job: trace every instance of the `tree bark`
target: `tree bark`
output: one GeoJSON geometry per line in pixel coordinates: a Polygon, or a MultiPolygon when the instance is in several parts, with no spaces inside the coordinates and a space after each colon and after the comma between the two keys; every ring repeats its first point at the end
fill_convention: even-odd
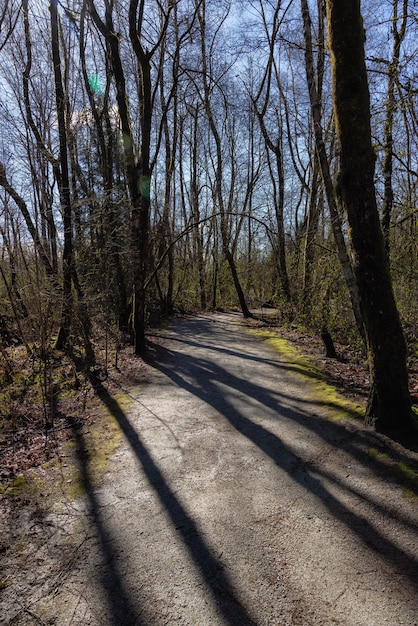
{"type": "MultiPolygon", "coordinates": [[[[164,200],[161,224],[161,235],[159,245],[159,257],[168,249],[167,260],[167,278],[161,304],[165,315],[172,315],[174,311],[174,280],[175,274],[174,251],[171,245],[172,239],[171,209],[175,201],[173,194],[175,182],[175,171],[174,164],[177,151],[178,135],[178,122],[177,81],[172,85],[173,103],[172,121],[170,125],[167,115],[163,115],[162,124],[162,131],[164,136],[165,158],[165,171],[164,200]]],[[[168,107],[167,96],[165,91],[166,79],[164,68],[168,60],[162,49],[159,65],[159,78],[160,96],[162,109],[165,113],[168,107]]],[[[176,59],[172,74],[177,77],[178,69],[176,59]]],[[[178,26],[176,21],[176,34],[178,35],[178,26]]]]}
{"type": "Polygon", "coordinates": [[[99,17],[93,0],[89,0],[89,9],[96,26],[105,38],[110,55],[116,90],[116,97],[122,130],[125,172],[131,207],[131,247],[133,271],[133,287],[131,317],[131,324],[135,354],[144,357],[146,353],[145,327],[146,323],[146,293],[145,286],[149,257],[148,241],[149,237],[150,185],[151,170],[150,159],[150,145],[152,112],[151,89],[151,59],[157,47],[148,52],[143,51],[139,36],[143,15],[141,2],[140,16],[137,21],[138,0],[131,0],[129,7],[129,33],[132,46],[138,61],[140,76],[140,104],[141,150],[140,159],[136,160],[134,150],[134,140],[129,112],[126,83],[120,51],[120,41],[113,24],[112,7],[107,5],[105,23],[99,17]]]}
{"type": "Polygon", "coordinates": [[[393,17],[392,21],[393,43],[393,48],[392,59],[388,68],[388,82],[386,106],[383,170],[384,188],[384,195],[382,211],[382,225],[386,248],[388,254],[390,249],[390,228],[394,197],[392,181],[393,175],[393,147],[394,143],[393,134],[393,130],[394,116],[396,108],[395,87],[398,79],[401,45],[406,33],[406,25],[408,10],[408,0],[403,0],[402,5],[402,14],[401,29],[398,28],[398,0],[393,0],[393,17]]]}
{"type": "Polygon", "coordinates": [[[4,166],[0,161],[0,187],[3,187],[8,194],[14,201],[18,207],[25,221],[27,229],[32,238],[36,250],[42,262],[47,275],[54,280],[54,285],[59,286],[56,274],[47,251],[44,246],[37,229],[32,219],[26,203],[10,183],[6,175],[6,171],[4,166]]]}
{"type": "Polygon", "coordinates": [[[302,294],[302,305],[305,312],[310,311],[312,300],[312,276],[315,258],[315,240],[317,235],[320,211],[320,203],[318,196],[320,181],[320,169],[317,154],[315,154],[312,175],[312,181],[309,202],[309,206],[307,218],[305,239],[303,255],[304,259],[303,285],[302,294]]]}
{"type": "Polygon", "coordinates": [[[12,35],[20,15],[20,7],[17,11],[10,0],[3,0],[3,6],[0,10],[0,32],[2,36],[0,43],[0,51],[5,47],[7,42],[12,35]]]}
{"type": "Polygon", "coordinates": [[[190,201],[193,218],[196,224],[193,235],[195,244],[198,270],[200,307],[204,311],[207,307],[207,300],[205,282],[205,271],[204,256],[203,235],[200,226],[199,190],[198,177],[198,145],[199,107],[190,108],[189,113],[192,119],[192,135],[193,139],[191,149],[190,195],[190,201]]]}
{"type": "MultiPolygon", "coordinates": [[[[87,0],[84,0],[80,16],[79,50],[85,89],[88,97],[97,135],[104,191],[103,209],[106,234],[110,241],[110,262],[113,267],[117,296],[118,325],[120,330],[126,332],[129,325],[129,309],[127,288],[119,246],[119,242],[117,241],[120,218],[112,200],[113,176],[114,168],[115,146],[112,136],[113,132],[111,123],[107,97],[103,108],[98,108],[89,80],[85,55],[86,37],[85,33],[86,25],[87,0]]],[[[108,82],[111,77],[107,76],[108,82]]]]}
{"type": "Polygon", "coordinates": [[[364,340],[364,331],[360,299],[353,269],[347,249],[342,229],[341,217],[338,208],[336,192],[332,178],[322,130],[322,105],[315,78],[310,12],[307,0],[301,0],[301,5],[305,43],[305,66],[313,121],[315,144],[322,175],[326,197],[331,219],[331,225],[340,263],[348,290],[358,331],[364,340]]]}
{"type": "Polygon", "coordinates": [[[59,171],[60,175],[58,181],[63,220],[63,229],[64,241],[62,258],[63,272],[63,298],[61,318],[61,323],[56,341],[55,347],[60,350],[66,347],[69,341],[73,304],[72,279],[74,271],[74,255],[72,231],[72,224],[71,203],[67,141],[65,117],[66,105],[61,68],[61,60],[59,46],[59,38],[57,5],[54,0],[50,0],[51,34],[52,59],[54,67],[54,75],[56,106],[59,141],[59,171]]]}
{"type": "Polygon", "coordinates": [[[374,424],[380,432],[407,431],[412,430],[412,413],[408,385],[408,375],[406,363],[406,345],[393,292],[388,261],[378,214],[374,184],[375,156],[371,139],[370,112],[370,101],[364,51],[364,33],[359,0],[326,0],[332,68],[334,104],[338,138],[340,146],[340,172],[339,183],[342,201],[347,212],[355,275],[360,297],[366,335],[371,381],[370,393],[366,414],[366,424],[374,424]]]}

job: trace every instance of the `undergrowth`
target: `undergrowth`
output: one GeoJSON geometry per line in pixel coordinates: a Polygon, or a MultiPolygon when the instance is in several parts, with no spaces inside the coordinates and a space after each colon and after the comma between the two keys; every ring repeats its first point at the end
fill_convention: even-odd
{"type": "Polygon", "coordinates": [[[14,481],[18,481],[20,473],[30,468],[39,466],[56,456],[58,447],[62,441],[72,437],[75,422],[81,424],[84,418],[86,403],[95,394],[91,383],[94,378],[102,381],[106,380],[110,369],[114,368],[120,348],[120,344],[98,334],[95,344],[95,360],[93,364],[87,363],[84,357],[83,349],[75,346],[70,354],[51,349],[47,355],[39,353],[35,345],[28,355],[27,346],[12,344],[5,349],[5,359],[0,360],[0,482],[9,485],[9,496],[15,490],[14,481]]]}

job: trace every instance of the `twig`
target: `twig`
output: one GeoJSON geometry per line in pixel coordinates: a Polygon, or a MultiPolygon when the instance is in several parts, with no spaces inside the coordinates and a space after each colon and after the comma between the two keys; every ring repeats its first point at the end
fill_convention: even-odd
{"type": "Polygon", "coordinates": [[[43,626],[47,626],[46,622],[43,620],[35,613],[29,609],[28,608],[24,608],[23,611],[32,617],[40,624],[43,626]]]}

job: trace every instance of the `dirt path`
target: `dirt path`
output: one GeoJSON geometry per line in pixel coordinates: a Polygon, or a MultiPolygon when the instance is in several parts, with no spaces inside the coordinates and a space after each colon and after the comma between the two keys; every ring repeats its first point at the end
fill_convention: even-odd
{"type": "Polygon", "coordinates": [[[96,487],[91,486],[83,439],[79,433],[78,450],[87,497],[50,516],[54,530],[46,544],[69,554],[53,585],[45,570],[48,554],[34,564],[30,603],[10,588],[25,610],[3,604],[8,612],[3,624],[38,624],[112,626],[157,626],[179,624],[190,626],[281,626],[294,625],[397,626],[418,624],[418,504],[402,496],[400,486],[370,472],[370,449],[381,444],[374,437],[323,419],[324,409],[310,400],[308,383],[294,376],[261,339],[247,333],[232,315],[201,316],[174,322],[166,332],[163,346],[156,346],[149,384],[135,388],[130,405],[124,408],[101,388],[101,400],[110,408],[124,435],[124,443],[113,457],[111,469],[96,487]]]}

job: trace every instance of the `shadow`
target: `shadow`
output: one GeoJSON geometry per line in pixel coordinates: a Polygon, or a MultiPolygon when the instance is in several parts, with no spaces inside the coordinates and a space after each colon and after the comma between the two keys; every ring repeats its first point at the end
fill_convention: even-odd
{"type": "Polygon", "coordinates": [[[92,380],[97,395],[117,421],[131,448],[169,516],[174,527],[180,534],[195,564],[199,569],[215,600],[219,613],[223,616],[225,624],[232,626],[255,626],[256,623],[236,596],[231,583],[224,571],[224,565],[211,552],[202,538],[196,523],[182,505],[166,481],[161,471],[149,452],[142,442],[137,432],[118,403],[98,380],[92,380]]]}
{"type": "Polygon", "coordinates": [[[413,519],[408,519],[399,513],[398,509],[388,507],[383,505],[370,497],[365,500],[364,493],[360,490],[353,487],[342,480],[337,478],[331,473],[310,464],[308,464],[309,470],[319,476],[335,484],[357,498],[366,501],[378,514],[382,515],[386,518],[390,518],[395,521],[400,523],[405,527],[413,531],[416,531],[416,521],[413,519]]]}
{"type": "Polygon", "coordinates": [[[117,558],[112,546],[112,537],[107,530],[101,515],[101,508],[89,473],[89,455],[80,424],[73,420],[71,426],[76,449],[76,457],[80,472],[81,484],[87,495],[90,512],[97,534],[101,551],[104,561],[100,582],[105,593],[111,619],[111,625],[116,626],[151,626],[148,620],[146,624],[141,619],[134,605],[129,591],[124,584],[123,577],[119,570],[117,558]]]}
{"type": "MultiPolygon", "coordinates": [[[[291,406],[291,398],[266,386],[260,386],[240,377],[218,365],[216,361],[186,352],[179,352],[159,345],[154,347],[154,367],[171,379],[175,385],[186,390],[215,409],[243,436],[250,440],[297,483],[318,498],[333,516],[344,524],[359,537],[361,541],[396,567],[401,575],[408,578],[416,586],[418,582],[418,560],[399,546],[364,516],[354,513],[323,484],[318,470],[292,451],[288,445],[264,426],[243,415],[229,400],[231,392],[222,391],[221,386],[259,403],[279,418],[296,423],[313,432],[328,443],[340,447],[368,468],[379,463],[379,459],[372,459],[367,453],[367,447],[371,441],[377,447],[383,443],[369,433],[364,433],[362,437],[340,425],[326,420],[311,413],[291,406]]],[[[223,337],[212,337],[208,347],[203,339],[210,330],[200,331],[206,325],[200,320],[198,324],[189,323],[188,327],[182,324],[179,332],[194,336],[192,342],[201,349],[207,347],[214,350],[213,345],[223,337]]],[[[256,359],[241,352],[240,357],[243,361],[256,359]]],[[[389,514],[402,524],[402,519],[393,510],[389,514]]],[[[361,494],[362,499],[373,504],[365,494],[361,494]]],[[[390,512],[379,505],[381,511],[386,515],[390,512]]],[[[339,481],[334,477],[326,476],[326,480],[339,481]]],[[[180,341],[190,341],[183,336],[180,341]]],[[[346,487],[340,482],[341,489],[346,487]]],[[[309,402],[310,407],[315,403],[309,402]]]]}
{"type": "MultiPolygon", "coordinates": [[[[338,388],[342,386],[338,381],[320,373],[311,370],[308,365],[280,360],[280,354],[275,354],[273,358],[259,357],[242,351],[242,335],[237,334],[237,350],[220,346],[212,334],[211,326],[220,326],[208,316],[203,315],[190,318],[176,320],[177,335],[169,335],[169,341],[194,348],[209,350],[214,352],[214,362],[216,362],[216,354],[225,355],[237,358],[243,359],[247,362],[269,365],[284,372],[291,372],[306,378],[319,382],[324,381],[334,385],[338,388]],[[209,325],[205,333],[199,332],[204,324],[209,325]],[[195,338],[199,335],[199,340],[195,338]]],[[[400,444],[406,449],[414,453],[418,453],[418,436],[407,439],[397,432],[392,433],[393,436],[369,430],[365,430],[376,447],[384,448],[384,442],[386,438],[400,444]]],[[[348,415],[357,422],[361,421],[357,412],[346,406],[330,400],[325,403],[299,399],[299,403],[306,403],[311,406],[316,404],[320,407],[327,406],[344,415],[348,415]]],[[[153,366],[160,360],[170,360],[169,351],[165,350],[160,344],[154,343],[151,338],[148,347],[148,363],[153,366]]],[[[398,461],[411,462],[411,458],[397,450],[391,450],[398,461]]],[[[412,461],[415,471],[418,471],[418,462],[412,461]]],[[[260,336],[259,341],[266,341],[270,338],[260,336]]],[[[283,399],[289,399],[285,394],[280,394],[283,399]]],[[[234,342],[232,338],[230,332],[229,337],[230,343],[234,342]]],[[[174,358],[177,353],[172,349],[174,358]]],[[[351,388],[344,389],[349,392],[351,388]]],[[[416,486],[412,490],[417,490],[416,486]]]]}
{"type": "MultiPolygon", "coordinates": [[[[245,358],[245,361],[257,364],[262,364],[269,365],[284,372],[291,372],[317,382],[327,382],[327,377],[319,372],[311,369],[308,364],[305,367],[304,364],[292,362],[288,360],[280,361],[280,354],[277,354],[276,358],[264,358],[239,351],[221,347],[215,344],[201,343],[193,339],[188,339],[183,336],[179,337],[169,336],[170,341],[186,346],[199,348],[203,348],[215,352],[214,359],[217,354],[240,358],[245,358]]],[[[161,357],[161,346],[155,343],[151,340],[148,344],[148,356],[147,361],[151,366],[161,357]]],[[[357,412],[330,400],[327,405],[334,409],[350,416],[357,420],[359,419],[357,412]]],[[[269,337],[258,337],[259,341],[264,342],[269,340],[269,337]]],[[[309,399],[309,403],[311,406],[314,402],[309,399]]],[[[163,358],[168,358],[166,354],[163,358]]]]}
{"type": "MultiPolygon", "coordinates": [[[[343,378],[335,377],[327,373],[315,371],[300,363],[293,363],[286,360],[280,363],[280,355],[276,354],[276,359],[261,358],[247,353],[246,360],[256,362],[269,364],[286,371],[290,371],[316,381],[322,381],[341,389],[349,395],[355,393],[361,396],[366,400],[368,396],[368,389],[351,383],[343,378]]],[[[401,445],[412,452],[418,453],[418,430],[415,428],[395,429],[382,431],[382,435],[401,445]]],[[[176,325],[184,327],[190,335],[190,327],[204,324],[219,325],[215,318],[208,315],[201,315],[176,320],[176,325]]],[[[241,343],[236,351],[219,346],[213,339],[205,342],[204,347],[209,350],[234,357],[243,357],[241,343]]],[[[200,347],[204,344],[183,336],[170,336],[170,340],[190,346],[200,347]]],[[[361,419],[356,411],[346,407],[343,409],[336,403],[329,402],[328,405],[337,410],[350,414],[351,418],[357,420],[361,419]]],[[[151,338],[149,345],[149,356],[148,360],[151,364],[159,346],[154,345],[151,338]]],[[[243,319],[238,316],[231,314],[231,319],[243,319]]],[[[205,339],[210,338],[210,329],[208,328],[205,339]]],[[[268,341],[269,337],[261,337],[259,341],[268,341]]]]}

